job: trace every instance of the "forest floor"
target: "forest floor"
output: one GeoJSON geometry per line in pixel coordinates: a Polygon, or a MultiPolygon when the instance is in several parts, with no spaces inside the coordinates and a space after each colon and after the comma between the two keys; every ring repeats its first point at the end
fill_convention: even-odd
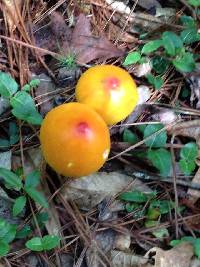
{"type": "Polygon", "coordinates": [[[146,267],[179,267],[200,266],[200,139],[200,45],[200,0],[130,0],[124,1],[98,0],[44,1],[2,0],[0,4],[0,259],[0,267],[22,266],[41,267],[45,266],[72,267],[98,267],[102,266],[125,267],[141,266],[146,267]],[[135,109],[126,119],[115,125],[109,127],[111,139],[111,151],[108,159],[98,173],[76,179],[61,176],[48,166],[43,159],[39,138],[40,126],[47,112],[61,104],[75,101],[75,87],[81,74],[93,65],[112,64],[127,70],[136,82],[140,96],[140,101],[135,109]]]}

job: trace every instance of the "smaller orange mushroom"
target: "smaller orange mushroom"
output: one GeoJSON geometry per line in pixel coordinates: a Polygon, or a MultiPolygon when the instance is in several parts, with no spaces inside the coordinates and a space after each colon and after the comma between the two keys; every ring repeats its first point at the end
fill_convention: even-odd
{"type": "Polygon", "coordinates": [[[76,86],[76,98],[78,102],[86,104],[91,107],[99,113],[108,125],[112,125],[126,118],[134,109],[138,102],[138,93],[136,85],[130,74],[125,70],[119,67],[111,65],[100,65],[92,67],[82,74],[76,86]]]}
{"type": "Polygon", "coordinates": [[[108,127],[102,118],[91,108],[84,104],[74,102],[74,103],[63,104],[51,110],[46,116],[41,126],[40,135],[41,148],[45,159],[50,166],[57,172],[65,176],[74,177],[78,177],[90,174],[99,170],[103,165],[109,155],[110,147],[110,137],[108,127]]]}

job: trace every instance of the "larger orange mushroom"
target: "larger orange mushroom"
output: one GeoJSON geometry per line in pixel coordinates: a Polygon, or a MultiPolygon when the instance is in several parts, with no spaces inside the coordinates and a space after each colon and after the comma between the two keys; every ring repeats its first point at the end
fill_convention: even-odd
{"type": "Polygon", "coordinates": [[[74,177],[78,177],[90,174],[99,170],[107,159],[110,149],[110,137],[108,127],[102,118],[92,109],[85,104],[77,103],[67,103],[59,106],[51,110],[46,116],[41,126],[40,133],[41,148],[45,159],[52,168],[59,173],[65,176],[74,177]]]}

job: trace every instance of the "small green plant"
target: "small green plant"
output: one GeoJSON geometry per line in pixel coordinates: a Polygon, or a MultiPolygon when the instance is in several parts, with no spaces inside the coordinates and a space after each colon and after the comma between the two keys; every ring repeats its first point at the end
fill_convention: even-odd
{"type": "Polygon", "coordinates": [[[30,89],[35,87],[39,85],[39,80],[37,79],[33,80],[28,84],[27,84],[23,87],[21,91],[19,91],[19,87],[15,80],[7,73],[3,72],[0,72],[0,95],[5,98],[9,100],[12,108],[11,113],[17,118],[21,120],[23,120],[36,125],[40,125],[42,121],[42,117],[38,112],[36,109],[35,104],[33,99],[29,93],[30,89]]]}
{"type": "Polygon", "coordinates": [[[41,238],[39,237],[35,237],[26,242],[26,247],[33,251],[37,251],[38,252],[48,250],[50,250],[58,246],[60,242],[60,238],[57,236],[51,235],[47,235],[41,238]]]}
{"type": "MultiPolygon", "coordinates": [[[[166,130],[161,131],[163,132],[157,133],[161,129],[165,126],[161,124],[150,124],[148,125],[144,125],[136,127],[142,134],[144,139],[146,139],[145,144],[147,148],[142,152],[138,153],[134,151],[133,156],[140,157],[148,159],[155,168],[159,170],[161,176],[165,177],[170,175],[172,170],[172,162],[171,153],[165,148],[167,141],[167,135],[166,130]],[[148,139],[147,138],[153,134],[153,138],[148,139]]],[[[180,151],[180,159],[178,162],[180,169],[185,175],[189,175],[195,170],[196,166],[196,159],[198,155],[198,148],[197,144],[193,142],[189,142],[182,147],[180,151]]],[[[124,132],[122,137],[124,142],[127,142],[131,144],[134,144],[140,141],[140,139],[136,133],[134,133],[130,130],[126,129],[124,132]]]]}
{"type": "MultiPolygon", "coordinates": [[[[149,83],[153,85],[157,90],[161,88],[163,84],[162,76],[169,66],[172,65],[176,68],[177,71],[184,72],[192,72],[195,68],[195,59],[196,55],[191,52],[189,45],[196,42],[200,41],[200,35],[198,31],[198,27],[196,21],[192,17],[188,16],[182,16],[180,19],[180,23],[185,28],[178,34],[171,31],[166,31],[162,33],[160,39],[156,39],[148,41],[144,44],[140,50],[129,53],[125,59],[123,65],[126,66],[137,63],[141,63],[147,55],[150,59],[151,63],[154,74],[148,74],[146,78],[147,78],[149,83]]],[[[199,7],[199,0],[188,0],[189,3],[194,6],[199,7]]]]}
{"type": "MultiPolygon", "coordinates": [[[[0,218],[0,257],[4,256],[9,252],[10,248],[10,243],[15,239],[24,238],[31,233],[31,230],[29,226],[25,226],[22,230],[18,231],[17,230],[17,225],[12,224],[8,223],[5,219],[0,218]]],[[[33,251],[39,251],[50,250],[58,246],[60,242],[60,237],[51,235],[47,235],[42,238],[36,237],[32,238],[25,243],[25,246],[29,249],[33,251]]]]}
{"type": "Polygon", "coordinates": [[[76,66],[76,59],[75,54],[70,54],[72,53],[68,54],[65,56],[63,56],[58,58],[59,64],[62,67],[66,67],[68,69],[74,69],[76,66]]]}
{"type": "Polygon", "coordinates": [[[198,155],[198,148],[197,144],[193,142],[189,142],[182,147],[180,151],[180,155],[179,166],[181,170],[185,175],[189,175],[194,171],[196,167],[196,163],[195,161],[198,155]]]}
{"type": "MultiPolygon", "coordinates": [[[[30,197],[31,199],[45,208],[48,208],[48,203],[45,198],[43,194],[36,189],[36,188],[40,181],[40,175],[39,171],[34,171],[29,174],[25,177],[23,182],[22,178],[15,173],[4,168],[0,168],[0,175],[3,179],[6,188],[18,191],[20,192],[20,196],[15,199],[12,210],[13,216],[18,216],[24,209],[26,205],[27,201],[27,197],[30,197]]],[[[32,220],[32,227],[30,225],[26,225],[21,229],[17,231],[17,225],[10,224],[4,219],[0,218],[0,256],[4,256],[9,252],[10,248],[9,244],[15,239],[22,239],[28,237],[32,232],[31,227],[35,228],[35,222],[36,221],[32,220]]],[[[54,248],[59,245],[60,239],[58,236],[47,235],[42,238],[34,237],[25,243],[26,247],[33,251],[40,251],[49,250],[54,248]]],[[[48,219],[48,214],[44,212],[36,214],[36,219],[39,226],[42,228],[48,219]]]]}
{"type": "Polygon", "coordinates": [[[17,226],[9,223],[5,220],[1,218],[0,219],[0,256],[4,256],[5,255],[9,252],[10,248],[9,244],[14,240],[16,234],[17,226]]]}
{"type": "MultiPolygon", "coordinates": [[[[129,213],[133,213],[134,220],[135,219],[145,219],[144,223],[146,228],[158,226],[162,217],[162,216],[166,215],[175,207],[175,203],[173,201],[165,200],[159,200],[155,199],[157,194],[156,192],[151,193],[147,193],[136,191],[132,191],[128,192],[125,192],[121,194],[120,194],[119,198],[124,201],[127,202],[125,206],[127,212],[129,213]]],[[[159,228],[157,229],[152,231],[152,234],[156,237],[160,239],[170,235],[169,234],[167,228],[159,228]]],[[[180,208],[179,206],[179,211],[181,212],[184,208],[182,205],[180,208]]]]}
{"type": "Polygon", "coordinates": [[[15,190],[19,191],[23,194],[18,198],[16,199],[13,208],[13,215],[18,215],[23,209],[26,203],[27,196],[28,196],[43,207],[48,209],[48,204],[45,198],[42,193],[37,190],[36,187],[39,183],[40,179],[40,175],[39,171],[34,171],[29,174],[25,177],[25,182],[23,183],[22,179],[15,173],[9,170],[4,168],[0,168],[0,175],[4,180],[4,181],[6,188],[15,190]]]}
{"type": "MultiPolygon", "coordinates": [[[[139,131],[143,134],[143,139],[148,139],[144,142],[147,148],[144,153],[139,153],[139,156],[136,152],[133,155],[146,158],[151,162],[153,166],[159,170],[160,174],[160,175],[165,177],[169,175],[170,175],[172,167],[172,162],[170,153],[165,147],[167,140],[167,134],[165,129],[159,133],[156,133],[159,131],[163,129],[164,125],[160,124],[150,124],[146,125],[143,125],[138,127],[139,131]],[[152,138],[149,139],[147,138],[153,134],[152,138]]],[[[128,129],[128,134],[123,134],[123,141],[133,144],[133,140],[135,143],[139,140],[140,140],[138,136],[134,133],[133,133],[129,130],[128,129]]],[[[125,130],[126,132],[127,133],[127,130],[125,130]]]]}

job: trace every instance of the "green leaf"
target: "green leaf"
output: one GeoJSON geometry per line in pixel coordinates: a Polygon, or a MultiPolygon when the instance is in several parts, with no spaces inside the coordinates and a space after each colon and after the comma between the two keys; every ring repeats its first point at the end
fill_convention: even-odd
{"type": "Polygon", "coordinates": [[[141,57],[140,53],[138,52],[132,52],[130,53],[129,53],[125,59],[124,63],[122,64],[125,66],[137,63],[140,59],[141,57]]]}
{"type": "Polygon", "coordinates": [[[25,186],[24,189],[29,196],[36,202],[40,204],[42,207],[47,208],[48,208],[48,203],[45,198],[43,194],[38,191],[34,188],[33,187],[29,187],[25,186]]]}
{"type": "Polygon", "coordinates": [[[200,0],[188,0],[188,3],[193,6],[198,7],[200,6],[200,0]]]}
{"type": "Polygon", "coordinates": [[[28,84],[25,84],[22,88],[23,91],[30,92],[31,88],[32,87],[28,84]]]}
{"type": "Polygon", "coordinates": [[[138,136],[130,130],[129,129],[125,129],[123,133],[123,141],[126,142],[130,143],[131,144],[136,144],[139,140],[138,136]]]}
{"type": "Polygon", "coordinates": [[[41,175],[39,171],[37,170],[35,170],[33,171],[26,176],[25,181],[25,187],[35,187],[39,184],[40,180],[40,175],[41,175]]]}
{"type": "Polygon", "coordinates": [[[10,103],[13,109],[12,110],[13,115],[19,119],[24,120],[28,122],[33,124],[40,125],[42,121],[42,117],[38,112],[36,109],[35,104],[32,98],[28,93],[24,91],[19,91],[21,92],[16,93],[14,97],[12,97],[10,103]]]}
{"type": "Polygon", "coordinates": [[[186,98],[190,95],[190,91],[191,91],[189,88],[185,87],[183,87],[181,91],[181,96],[182,98],[186,98]]]}
{"type": "Polygon", "coordinates": [[[166,214],[168,214],[173,207],[172,202],[167,200],[155,200],[151,201],[149,208],[153,209],[156,208],[154,209],[159,209],[159,211],[161,215],[166,214]]]}
{"type": "Polygon", "coordinates": [[[4,168],[0,168],[0,176],[3,177],[4,181],[5,181],[6,185],[9,189],[14,189],[18,191],[22,188],[22,182],[20,178],[14,173],[10,171],[9,170],[4,168]]]}
{"type": "Polygon", "coordinates": [[[152,84],[155,88],[157,90],[161,89],[162,85],[163,85],[163,81],[161,77],[157,76],[157,77],[149,73],[149,74],[146,75],[146,77],[149,83],[152,84]]]}
{"type": "Polygon", "coordinates": [[[36,237],[35,237],[26,242],[26,247],[33,251],[37,251],[50,250],[54,248],[59,245],[60,239],[59,237],[51,235],[47,235],[42,238],[36,237]]]}
{"type": "Polygon", "coordinates": [[[153,69],[157,72],[155,73],[162,74],[168,69],[168,68],[170,64],[169,61],[161,56],[154,56],[151,61],[153,69]]]}
{"type": "Polygon", "coordinates": [[[158,221],[152,220],[146,220],[145,223],[145,227],[148,228],[154,227],[158,225],[158,221]]]}
{"type": "Polygon", "coordinates": [[[155,230],[151,233],[155,236],[155,237],[162,240],[163,238],[168,237],[169,237],[169,233],[167,229],[168,228],[160,228],[155,230]]]}
{"type": "Polygon", "coordinates": [[[58,246],[60,242],[60,238],[57,236],[49,235],[47,235],[43,237],[42,240],[43,249],[46,250],[50,250],[58,246]]]}
{"type": "Polygon", "coordinates": [[[196,165],[195,161],[188,161],[184,159],[181,159],[179,162],[179,166],[181,170],[185,175],[189,175],[195,170],[196,166],[196,165]]]}
{"type": "Polygon", "coordinates": [[[160,214],[161,214],[159,210],[155,208],[150,208],[149,206],[147,214],[147,218],[150,220],[157,220],[159,218],[160,214]]]}
{"type": "Polygon", "coordinates": [[[163,148],[159,148],[161,149],[153,150],[149,150],[147,156],[150,161],[151,161],[153,166],[157,168],[160,172],[160,175],[166,177],[164,176],[168,176],[170,174],[171,170],[172,163],[171,162],[171,156],[170,152],[163,148]]]}
{"type": "Polygon", "coordinates": [[[139,203],[143,203],[147,201],[148,200],[148,196],[142,192],[138,191],[134,191],[132,192],[125,192],[121,194],[119,195],[121,196],[119,196],[121,200],[133,202],[139,203]]]}
{"type": "Polygon", "coordinates": [[[180,153],[181,158],[186,160],[191,161],[196,159],[198,155],[198,147],[196,143],[194,142],[190,142],[186,144],[181,148],[180,153]]]}
{"type": "Polygon", "coordinates": [[[14,93],[15,94],[18,89],[18,85],[14,79],[10,76],[10,74],[3,72],[0,71],[0,95],[1,95],[6,98],[7,98],[11,97],[14,93]]]}
{"type": "Polygon", "coordinates": [[[10,145],[12,145],[16,144],[19,140],[19,130],[16,124],[17,123],[11,122],[9,124],[9,131],[10,145]]]}
{"type": "Polygon", "coordinates": [[[1,218],[0,219],[0,240],[4,242],[8,243],[14,240],[16,234],[16,230],[17,226],[9,223],[5,220],[1,218]]]}
{"type": "Polygon", "coordinates": [[[144,54],[149,54],[155,51],[161,46],[162,46],[163,43],[162,40],[152,40],[154,41],[150,41],[143,46],[141,53],[144,54]]]}
{"type": "Polygon", "coordinates": [[[16,236],[15,238],[18,239],[26,238],[32,231],[29,225],[25,225],[21,230],[17,231],[16,236]]]}
{"type": "Polygon", "coordinates": [[[200,238],[196,238],[194,242],[194,251],[195,255],[199,258],[197,259],[200,259],[200,238]]]}
{"type": "Polygon", "coordinates": [[[194,70],[196,65],[195,66],[195,62],[193,54],[192,54],[188,52],[183,52],[185,53],[182,53],[176,57],[177,58],[172,61],[172,62],[174,66],[175,66],[178,71],[185,72],[190,72],[194,70]]]}
{"type": "Polygon", "coordinates": [[[9,140],[0,138],[0,148],[4,148],[5,149],[10,147],[10,141],[9,140]]]}
{"type": "Polygon", "coordinates": [[[0,256],[4,256],[8,253],[10,249],[9,245],[5,242],[0,240],[0,256]]]}
{"type": "Polygon", "coordinates": [[[163,45],[166,51],[170,56],[174,56],[178,53],[179,53],[182,47],[183,47],[183,43],[179,36],[174,33],[174,32],[167,31],[162,34],[163,45]]]}
{"type": "Polygon", "coordinates": [[[39,86],[40,82],[40,80],[38,79],[34,79],[29,82],[30,86],[34,88],[39,86]]]}
{"type": "Polygon", "coordinates": [[[140,208],[140,205],[136,203],[126,203],[125,207],[127,212],[129,212],[129,213],[136,209],[140,208]]]}
{"type": "Polygon", "coordinates": [[[24,208],[26,204],[26,198],[25,196],[21,196],[17,198],[14,203],[13,208],[13,216],[17,216],[24,208]]]}
{"type": "Polygon", "coordinates": [[[180,17],[180,20],[183,25],[191,28],[192,27],[196,27],[196,22],[193,17],[189,16],[186,16],[184,15],[180,17]]]}
{"type": "Polygon", "coordinates": [[[164,130],[158,134],[155,133],[160,130],[164,127],[162,124],[150,124],[148,125],[147,125],[144,131],[144,139],[148,137],[153,134],[156,134],[153,137],[148,140],[145,141],[145,144],[149,147],[162,147],[166,145],[167,137],[167,135],[166,130],[164,130]]]}
{"type": "Polygon", "coordinates": [[[3,241],[8,243],[12,242],[15,238],[17,229],[17,226],[12,224],[9,224],[8,222],[8,230],[6,234],[4,235],[3,240],[3,241]]]}
{"type": "Polygon", "coordinates": [[[188,45],[198,41],[200,40],[200,35],[197,30],[196,28],[188,28],[190,29],[183,30],[180,35],[181,38],[184,44],[188,45]]]}
{"type": "Polygon", "coordinates": [[[39,251],[37,252],[42,251],[43,251],[42,240],[42,239],[43,238],[35,237],[31,239],[25,243],[25,246],[29,249],[33,251],[39,251]]]}

